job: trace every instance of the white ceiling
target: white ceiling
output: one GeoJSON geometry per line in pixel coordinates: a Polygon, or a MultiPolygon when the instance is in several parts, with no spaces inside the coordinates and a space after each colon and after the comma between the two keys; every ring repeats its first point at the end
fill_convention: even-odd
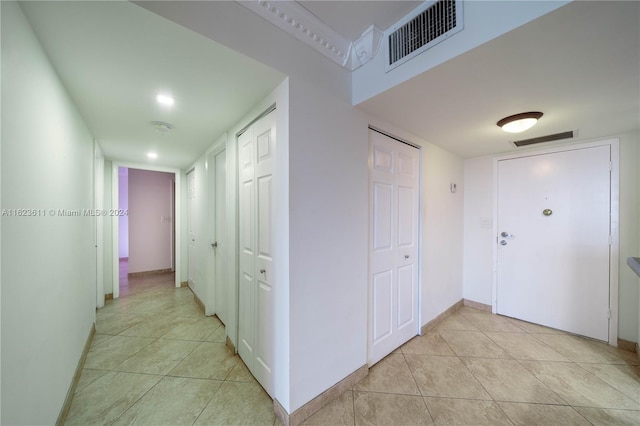
{"type": "MultiPolygon", "coordinates": [[[[494,124],[506,115],[533,110],[545,112],[538,125],[518,137],[529,138],[578,128],[580,138],[602,137],[637,129],[640,125],[640,31],[638,2],[578,2],[572,3],[458,57],[357,106],[362,109],[464,157],[514,151],[509,142],[513,137],[503,132],[494,124]]],[[[145,163],[148,150],[158,151],[157,164],[185,168],[283,79],[284,75],[129,2],[23,2],[22,6],[69,92],[109,158],[145,163]],[[174,94],[177,104],[170,110],[161,109],[153,99],[159,90],[174,94]],[[176,127],[171,134],[163,136],[149,124],[153,120],[167,121],[176,127]]],[[[420,3],[404,1],[301,1],[304,7],[342,35],[354,41],[371,23],[385,29],[420,3]]]]}
{"type": "Polygon", "coordinates": [[[139,163],[152,163],[172,167],[187,167],[228,129],[234,125],[259,101],[284,79],[283,74],[128,2],[45,2],[22,2],[22,7],[64,84],[75,102],[94,136],[99,141],[107,158],[139,163]],[[175,96],[175,104],[171,109],[160,107],[155,100],[157,92],[165,92],[175,96]],[[151,125],[151,121],[165,121],[175,127],[169,134],[162,134],[151,125]],[[150,151],[158,152],[158,159],[150,161],[146,155],[150,151]]]}
{"type": "Polygon", "coordinates": [[[362,0],[356,1],[328,1],[298,0],[301,5],[334,30],[351,41],[356,41],[369,26],[374,25],[381,30],[385,30],[405,16],[422,3],[422,1],[366,1],[362,0]]]}
{"type": "Polygon", "coordinates": [[[610,136],[640,129],[640,10],[638,2],[595,2],[577,1],[564,6],[517,29],[449,61],[359,105],[362,109],[464,157],[470,157],[507,152],[517,150],[509,141],[527,139],[577,129],[579,139],[610,136]],[[494,123],[507,116],[526,111],[542,111],[544,115],[535,127],[516,136],[504,132],[494,123]]]}

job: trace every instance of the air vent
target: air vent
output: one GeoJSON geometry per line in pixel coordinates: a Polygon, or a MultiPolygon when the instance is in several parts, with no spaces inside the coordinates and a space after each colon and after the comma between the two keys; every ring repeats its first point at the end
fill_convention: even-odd
{"type": "Polygon", "coordinates": [[[388,58],[386,70],[389,71],[463,29],[462,0],[440,0],[427,2],[395,25],[388,32],[386,45],[388,58]]]}
{"type": "Polygon", "coordinates": [[[547,142],[566,139],[570,139],[574,137],[574,131],[568,131],[560,133],[545,136],[512,142],[516,147],[520,147],[532,145],[547,142]]]}

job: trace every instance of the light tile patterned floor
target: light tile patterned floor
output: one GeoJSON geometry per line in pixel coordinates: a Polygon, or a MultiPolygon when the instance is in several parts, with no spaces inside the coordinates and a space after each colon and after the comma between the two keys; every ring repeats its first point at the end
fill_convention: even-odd
{"type": "MultiPolygon", "coordinates": [[[[465,307],[424,336],[415,338],[371,368],[368,376],[350,390],[305,421],[306,425],[590,425],[640,425],[640,368],[635,354],[548,328],[486,313],[465,307]]],[[[124,280],[120,299],[109,303],[97,313],[97,330],[66,424],[231,425],[271,425],[280,423],[273,415],[272,402],[238,357],[230,354],[224,344],[224,326],[214,317],[204,317],[195,304],[191,291],[186,288],[174,289],[172,273],[124,280]]]]}

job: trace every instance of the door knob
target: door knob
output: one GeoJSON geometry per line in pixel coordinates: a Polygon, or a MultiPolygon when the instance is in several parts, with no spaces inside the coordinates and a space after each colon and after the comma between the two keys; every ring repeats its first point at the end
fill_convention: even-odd
{"type": "Polygon", "coordinates": [[[261,269],[260,272],[261,273],[263,274],[267,271],[265,269],[261,269]]]}
{"type": "Polygon", "coordinates": [[[513,235],[508,233],[508,232],[503,231],[501,234],[501,237],[506,238],[513,238],[513,235]]]}
{"type": "Polygon", "coordinates": [[[409,259],[410,257],[410,255],[405,255],[404,257],[405,259],[409,259]]]}
{"type": "Polygon", "coordinates": [[[211,243],[211,245],[213,248],[217,248],[218,247],[218,243],[217,241],[213,243],[211,243]]]}

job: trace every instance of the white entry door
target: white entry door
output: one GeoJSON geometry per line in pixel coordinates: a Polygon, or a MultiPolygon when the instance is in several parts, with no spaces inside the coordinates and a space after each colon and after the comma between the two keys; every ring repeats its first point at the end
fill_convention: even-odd
{"type": "Polygon", "coordinates": [[[611,147],[607,145],[498,161],[498,170],[497,313],[605,341],[609,335],[609,326],[611,175],[610,169],[611,147]]]}
{"type": "Polygon", "coordinates": [[[273,293],[274,277],[272,253],[272,233],[274,213],[273,195],[273,165],[276,139],[275,114],[272,112],[255,123],[238,138],[239,179],[239,253],[240,263],[239,286],[239,345],[238,352],[251,372],[269,394],[272,394],[273,386],[273,293]]]}
{"type": "Polygon", "coordinates": [[[194,227],[194,210],[195,188],[195,175],[194,171],[187,174],[187,219],[189,244],[188,253],[188,280],[191,285],[195,285],[194,277],[196,264],[194,256],[195,256],[195,251],[196,237],[194,227]]]}
{"type": "Polygon", "coordinates": [[[419,262],[419,198],[420,160],[419,149],[393,139],[374,130],[369,130],[370,150],[370,208],[369,221],[370,225],[369,309],[369,366],[375,363],[417,334],[419,330],[418,308],[419,262]]]}

